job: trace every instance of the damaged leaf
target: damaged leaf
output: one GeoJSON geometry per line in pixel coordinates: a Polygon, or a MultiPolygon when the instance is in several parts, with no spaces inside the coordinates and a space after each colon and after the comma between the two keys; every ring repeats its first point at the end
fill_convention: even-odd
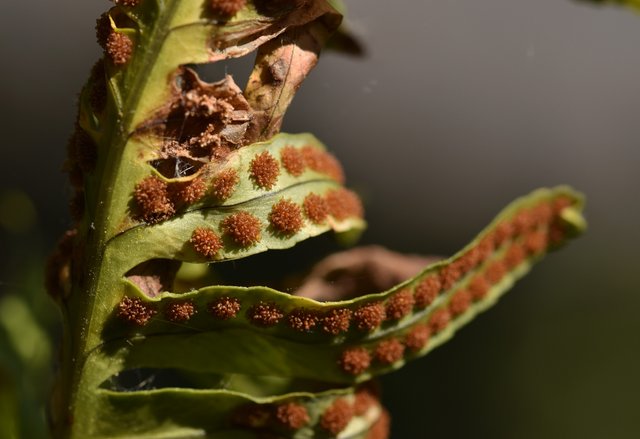
{"type": "MultiPolygon", "coordinates": [[[[54,437],[86,438],[212,437],[221,438],[342,438],[385,439],[389,434],[389,419],[372,378],[391,371],[437,347],[480,312],[489,307],[550,250],[557,248],[584,230],[581,195],[565,187],[540,190],[514,202],[470,244],[447,260],[403,256],[381,250],[363,249],[335,255],[320,263],[297,291],[286,292],[264,286],[245,286],[224,282],[221,265],[271,250],[284,250],[329,231],[345,241],[355,239],[365,228],[363,203],[347,186],[340,161],[313,135],[279,133],[286,110],[327,43],[357,53],[357,43],[339,30],[343,2],[319,0],[118,0],[97,22],[97,38],[104,50],[80,96],[79,113],[65,168],[76,192],[73,199],[74,229],[66,233],[50,262],[47,275],[49,292],[60,306],[65,321],[60,370],[52,395],[51,421],[54,437]],[[192,66],[254,54],[255,63],[248,79],[225,76],[212,83],[201,80],[192,66]]],[[[244,282],[254,285],[255,273],[239,268],[244,282]]]]}

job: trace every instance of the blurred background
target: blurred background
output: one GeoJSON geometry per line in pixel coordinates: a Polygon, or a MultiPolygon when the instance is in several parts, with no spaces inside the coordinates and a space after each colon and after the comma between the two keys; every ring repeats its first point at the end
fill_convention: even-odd
{"type": "MultiPolygon", "coordinates": [[[[364,195],[369,226],[362,242],[381,244],[401,252],[450,255],[467,243],[508,201],[539,186],[570,184],[588,195],[589,233],[562,251],[551,255],[494,307],[428,356],[383,379],[385,401],[393,416],[393,438],[449,437],[454,438],[640,438],[640,231],[640,15],[615,7],[598,7],[569,0],[399,0],[393,1],[349,0],[348,28],[366,45],[366,56],[360,59],[327,53],[301,89],[285,119],[285,132],[313,131],[343,161],[350,185],[364,195]]],[[[26,438],[44,435],[42,409],[29,409],[46,395],[59,332],[58,313],[41,288],[44,257],[71,222],[66,208],[70,192],[61,168],[75,113],[75,97],[100,51],[94,39],[94,19],[110,5],[107,1],[40,0],[5,4],[0,15],[0,81],[3,172],[0,177],[0,414],[0,437],[6,437],[16,422],[26,438]]]]}

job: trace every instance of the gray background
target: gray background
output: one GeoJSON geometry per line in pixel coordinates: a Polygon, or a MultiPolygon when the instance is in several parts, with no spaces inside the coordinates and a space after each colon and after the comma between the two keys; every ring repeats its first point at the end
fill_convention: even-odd
{"type": "MultiPolygon", "coordinates": [[[[638,273],[640,161],[640,16],[618,8],[598,8],[565,0],[500,0],[396,1],[349,0],[349,27],[366,43],[368,55],[360,60],[327,53],[300,91],[285,121],[285,131],[313,131],[342,159],[351,185],[364,195],[370,227],[363,240],[408,252],[452,254],[478,232],[506,202],[536,187],[567,183],[587,193],[590,231],[584,238],[544,262],[494,309],[460,332],[450,343],[384,380],[385,400],[393,414],[393,439],[424,437],[533,438],[632,438],[640,436],[640,318],[640,277],[638,273]]],[[[99,52],[93,34],[94,18],[110,5],[103,1],[39,1],[3,3],[0,15],[2,165],[0,188],[25,192],[36,205],[38,224],[33,233],[46,249],[69,224],[65,201],[70,193],[60,169],[73,120],[75,96],[99,52]]],[[[27,256],[3,229],[3,276],[27,256]]]]}

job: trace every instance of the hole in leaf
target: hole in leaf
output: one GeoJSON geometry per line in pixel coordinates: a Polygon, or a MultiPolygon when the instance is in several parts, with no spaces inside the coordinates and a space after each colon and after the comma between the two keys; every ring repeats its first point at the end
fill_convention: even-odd
{"type": "Polygon", "coordinates": [[[213,63],[193,65],[190,66],[198,75],[203,81],[210,82],[215,82],[223,79],[227,75],[231,75],[239,86],[244,89],[251,73],[254,67],[255,59],[255,51],[250,54],[236,58],[230,58],[213,63]]]}
{"type": "Polygon", "coordinates": [[[131,392],[171,388],[206,389],[224,389],[244,393],[256,397],[269,397],[292,392],[311,392],[316,393],[335,388],[335,386],[312,380],[280,377],[253,376],[238,374],[221,374],[205,372],[197,372],[175,368],[135,368],[125,370],[110,377],[101,384],[100,388],[117,392],[131,392]]]}
{"type": "Polygon", "coordinates": [[[163,292],[183,293],[214,285],[255,286],[267,286],[281,291],[292,292],[301,284],[305,273],[317,260],[317,255],[326,255],[335,250],[335,241],[332,236],[324,235],[312,240],[307,240],[286,251],[274,251],[261,253],[247,258],[220,262],[204,263],[191,263],[161,259],[150,260],[138,265],[125,274],[127,279],[136,285],[149,297],[154,297],[163,292]]]}
{"type": "Polygon", "coordinates": [[[206,82],[199,77],[197,72],[185,66],[176,76],[174,96],[170,103],[155,117],[147,121],[136,131],[140,136],[150,135],[161,139],[162,145],[157,158],[149,163],[167,178],[177,178],[195,174],[204,165],[212,161],[222,161],[234,150],[240,148],[251,141],[246,137],[253,113],[251,107],[244,97],[241,90],[229,75],[216,82],[206,82]]]}
{"type": "Polygon", "coordinates": [[[207,373],[199,373],[171,368],[137,368],[123,371],[111,377],[101,384],[101,388],[119,392],[128,392],[150,390],[168,388],[182,388],[203,389],[224,387],[226,378],[224,375],[207,373]]]}
{"type": "Polygon", "coordinates": [[[109,10],[109,14],[113,20],[116,26],[120,29],[136,29],[137,27],[136,22],[129,17],[125,12],[115,7],[109,10]]]}
{"type": "Polygon", "coordinates": [[[166,259],[154,259],[142,263],[130,270],[126,274],[127,279],[136,285],[146,295],[152,298],[164,291],[172,291],[174,280],[180,266],[180,262],[166,259]]]}
{"type": "Polygon", "coordinates": [[[332,236],[325,234],[314,239],[304,241],[285,251],[272,251],[257,254],[247,258],[211,263],[186,263],[160,259],[148,261],[127,272],[127,278],[136,285],[149,297],[154,297],[164,291],[183,293],[209,286],[230,285],[246,287],[261,286],[322,301],[345,300],[363,295],[382,292],[412,277],[427,265],[439,260],[439,258],[397,254],[380,247],[361,247],[335,253],[336,243],[332,236]],[[318,263],[318,255],[324,258],[318,263]]]}
{"type": "Polygon", "coordinates": [[[166,178],[178,178],[190,176],[195,174],[200,170],[204,163],[188,157],[176,156],[178,157],[171,157],[164,159],[153,160],[149,163],[166,178]]]}
{"type": "Polygon", "coordinates": [[[317,262],[318,255],[323,256],[335,251],[336,246],[334,237],[327,234],[304,241],[285,251],[271,251],[253,255],[247,258],[215,263],[211,265],[211,271],[216,283],[220,285],[235,285],[248,287],[253,286],[267,286],[285,292],[293,293],[301,284],[306,273],[313,264],[317,262]]]}
{"type": "Polygon", "coordinates": [[[428,265],[440,258],[414,255],[408,255],[392,252],[382,247],[374,246],[365,246],[352,249],[330,255],[315,265],[295,294],[321,301],[345,300],[367,294],[372,294],[385,291],[402,282],[413,277],[428,265]]]}
{"type": "Polygon", "coordinates": [[[214,285],[257,286],[267,286],[281,291],[293,293],[302,283],[305,275],[311,266],[317,262],[318,255],[323,256],[335,252],[336,244],[334,237],[327,234],[304,241],[285,251],[272,251],[257,254],[247,258],[211,263],[191,263],[162,259],[153,259],[140,264],[126,273],[127,279],[136,285],[147,297],[154,297],[163,292],[183,293],[214,285]]]}

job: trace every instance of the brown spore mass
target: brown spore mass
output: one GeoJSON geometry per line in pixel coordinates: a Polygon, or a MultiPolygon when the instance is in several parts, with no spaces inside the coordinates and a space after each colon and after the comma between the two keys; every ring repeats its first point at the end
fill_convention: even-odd
{"type": "Polygon", "coordinates": [[[326,219],[329,214],[329,206],[326,200],[322,197],[313,193],[311,193],[304,198],[303,205],[304,211],[307,217],[312,223],[317,224],[322,224],[326,219]]]}
{"type": "Polygon", "coordinates": [[[175,213],[175,208],[169,197],[168,193],[167,184],[163,181],[156,177],[152,176],[144,179],[136,185],[134,193],[134,198],[139,209],[139,213],[142,220],[151,224],[160,222],[169,218],[175,213]]]}
{"type": "Polygon", "coordinates": [[[281,425],[291,430],[297,430],[308,424],[310,419],[307,409],[302,405],[291,402],[280,405],[276,408],[276,418],[281,425]]]}
{"type": "Polygon", "coordinates": [[[250,175],[255,184],[259,187],[268,190],[274,186],[280,173],[280,169],[277,160],[267,151],[257,154],[251,162],[250,167],[250,175]]]}
{"type": "Polygon", "coordinates": [[[318,173],[324,174],[336,181],[340,183],[344,183],[344,173],[342,167],[339,162],[334,156],[327,152],[313,147],[309,145],[302,148],[302,153],[306,166],[318,173]]]}
{"type": "Polygon", "coordinates": [[[542,252],[546,249],[548,242],[548,233],[543,229],[533,231],[526,235],[524,243],[527,252],[534,255],[542,252]]]}
{"type": "Polygon", "coordinates": [[[274,228],[281,233],[289,236],[293,235],[302,229],[304,222],[302,214],[302,210],[300,206],[292,201],[287,199],[282,199],[272,206],[269,216],[269,221],[274,228]]]}
{"type": "Polygon", "coordinates": [[[325,410],[320,420],[320,426],[327,431],[334,435],[338,435],[341,431],[345,429],[353,417],[354,413],[352,405],[346,399],[337,399],[332,405],[325,410]]]}
{"type": "Polygon", "coordinates": [[[527,232],[535,223],[535,217],[530,209],[523,209],[516,214],[513,220],[513,226],[515,234],[522,234],[527,232]]]}
{"type": "Polygon", "coordinates": [[[176,204],[185,204],[187,205],[192,204],[200,200],[205,194],[207,189],[204,180],[201,178],[197,177],[188,182],[182,182],[173,184],[170,190],[172,198],[176,204]]]}
{"type": "Polygon", "coordinates": [[[309,331],[315,327],[318,323],[318,316],[316,312],[302,308],[296,308],[287,316],[287,320],[290,327],[296,331],[305,332],[309,331]]]}
{"type": "Polygon", "coordinates": [[[96,33],[96,39],[99,45],[105,50],[109,36],[113,30],[111,26],[111,22],[109,16],[109,12],[105,12],[100,15],[96,21],[95,29],[96,33]]]}
{"type": "Polygon", "coordinates": [[[364,305],[358,308],[353,314],[353,319],[358,329],[365,331],[372,331],[379,327],[386,317],[385,307],[379,302],[364,305]]]}
{"type": "Polygon", "coordinates": [[[524,260],[526,255],[523,246],[517,243],[513,243],[507,250],[504,258],[504,262],[507,268],[513,269],[520,265],[524,260]]]}
{"type": "Polygon", "coordinates": [[[68,149],[68,154],[71,161],[77,163],[83,173],[87,173],[93,171],[96,165],[97,159],[97,147],[91,136],[78,125],[76,125],[76,128],[73,134],[69,140],[68,149]]]}
{"type": "Polygon", "coordinates": [[[481,300],[485,298],[489,290],[490,286],[489,284],[483,275],[479,274],[474,277],[468,284],[467,289],[470,293],[473,300],[476,301],[481,300]]]}
{"type": "Polygon", "coordinates": [[[233,193],[239,181],[239,177],[235,169],[229,167],[228,169],[222,170],[213,180],[211,188],[211,192],[215,198],[221,201],[226,201],[233,193]]]}
{"type": "Polygon", "coordinates": [[[222,239],[212,230],[208,228],[196,228],[193,232],[190,241],[197,254],[209,259],[214,258],[223,247],[222,239]]]}
{"type": "Polygon", "coordinates": [[[90,105],[93,111],[98,113],[104,110],[107,100],[107,94],[106,73],[104,67],[104,61],[101,59],[95,63],[90,72],[90,82],[89,99],[90,105]]]}
{"type": "Polygon", "coordinates": [[[507,271],[504,262],[499,260],[494,262],[487,268],[485,273],[485,277],[490,284],[495,284],[501,281],[507,271]]]}
{"type": "Polygon", "coordinates": [[[544,226],[548,224],[551,220],[553,216],[553,208],[548,202],[544,202],[539,205],[533,209],[534,224],[537,226],[544,226]]]}
{"type": "Polygon", "coordinates": [[[410,332],[406,336],[404,342],[405,346],[414,352],[417,352],[424,348],[428,342],[431,334],[431,332],[428,325],[424,324],[420,324],[412,328],[410,332]]]}
{"type": "Polygon", "coordinates": [[[458,268],[464,273],[468,272],[477,266],[481,259],[481,253],[478,246],[474,246],[465,253],[457,262],[458,268]]]}
{"type": "Polygon", "coordinates": [[[392,338],[391,339],[385,340],[379,343],[375,350],[374,355],[377,361],[381,363],[386,365],[390,365],[398,361],[403,358],[405,347],[398,339],[392,338]]]}
{"type": "Polygon", "coordinates": [[[241,308],[241,304],[239,299],[231,297],[225,296],[217,299],[213,301],[208,304],[208,310],[213,317],[220,320],[227,320],[236,317],[241,308]]]}
{"type": "Polygon", "coordinates": [[[114,64],[120,66],[126,64],[133,54],[134,42],[129,36],[123,33],[112,31],[109,35],[106,42],[105,49],[106,52],[114,64]]]}
{"type": "Polygon", "coordinates": [[[370,408],[378,404],[378,399],[374,391],[368,386],[362,387],[356,392],[353,407],[355,416],[361,416],[365,415],[370,408]]]}
{"type": "Polygon", "coordinates": [[[501,246],[501,245],[512,237],[514,233],[514,229],[513,224],[509,221],[503,221],[498,224],[493,232],[493,236],[496,248],[501,246]]]}
{"type": "Polygon", "coordinates": [[[415,306],[419,309],[423,309],[430,305],[437,297],[441,289],[442,285],[439,277],[435,275],[431,275],[424,278],[416,288],[414,294],[415,306]]]}
{"type": "Polygon", "coordinates": [[[413,309],[415,301],[413,296],[409,290],[403,290],[393,295],[387,302],[386,307],[386,318],[392,320],[399,320],[409,314],[413,309]]]}
{"type": "Polygon", "coordinates": [[[270,407],[258,404],[248,404],[241,406],[235,410],[232,416],[232,421],[234,424],[255,429],[261,429],[271,422],[273,411],[270,407]]]}
{"type": "Polygon", "coordinates": [[[368,351],[364,348],[353,348],[344,351],[341,356],[339,362],[338,362],[342,370],[346,373],[354,376],[359,375],[369,368],[371,361],[371,357],[368,351]]]}
{"type": "Polygon", "coordinates": [[[454,318],[466,312],[469,307],[471,303],[471,295],[468,291],[463,289],[456,292],[451,299],[448,306],[451,314],[454,318]]]}
{"type": "Polygon", "coordinates": [[[282,164],[286,171],[292,176],[297,177],[301,175],[304,171],[306,167],[304,156],[298,149],[292,146],[285,146],[281,151],[280,155],[282,164]]]}
{"type": "Polygon", "coordinates": [[[346,332],[349,328],[352,314],[351,310],[344,308],[337,308],[328,311],[321,319],[322,330],[332,335],[337,335],[342,332],[346,332]]]}
{"type": "Polygon", "coordinates": [[[260,220],[249,212],[239,212],[226,217],[221,223],[221,227],[224,233],[231,237],[235,243],[243,247],[247,247],[255,244],[261,240],[261,225],[260,220]]]}
{"type": "Polygon", "coordinates": [[[146,303],[138,298],[133,298],[125,296],[119,303],[117,309],[117,316],[121,319],[130,324],[141,326],[145,326],[148,322],[157,312],[153,305],[146,303]]]}
{"type": "Polygon", "coordinates": [[[244,8],[246,4],[246,0],[210,0],[210,7],[212,11],[215,15],[223,16],[228,18],[233,16],[243,8],[244,8]]]}
{"type": "Polygon", "coordinates": [[[323,156],[322,173],[327,175],[334,180],[341,184],[345,184],[345,178],[344,171],[341,164],[336,157],[329,153],[325,152],[323,156]]]}
{"type": "Polygon", "coordinates": [[[319,170],[321,167],[321,151],[318,149],[310,145],[305,145],[307,146],[302,147],[301,152],[306,165],[311,169],[317,172],[321,172],[319,170]]]}
{"type": "Polygon", "coordinates": [[[460,270],[457,264],[452,263],[442,268],[440,274],[440,278],[443,290],[448,290],[460,279],[463,274],[460,270]]]}
{"type": "Polygon", "coordinates": [[[361,201],[355,193],[346,189],[342,188],[328,191],[326,195],[326,200],[330,213],[336,220],[341,221],[346,219],[349,217],[355,217],[362,218],[364,212],[361,201]]]}
{"type": "Polygon", "coordinates": [[[482,238],[482,239],[477,247],[478,248],[480,261],[484,261],[488,259],[492,254],[495,248],[495,244],[493,235],[489,235],[482,238]]]}
{"type": "Polygon", "coordinates": [[[388,439],[390,434],[391,420],[389,415],[387,411],[383,409],[378,419],[372,427],[368,433],[365,439],[388,439]]]}
{"type": "Polygon", "coordinates": [[[432,333],[437,333],[441,331],[446,328],[450,321],[451,317],[449,312],[447,308],[442,308],[437,310],[430,316],[429,321],[429,326],[432,333]]]}
{"type": "Polygon", "coordinates": [[[169,304],[165,310],[165,316],[169,321],[174,322],[185,322],[189,320],[197,311],[192,301],[182,301],[180,302],[176,302],[169,304]]]}
{"type": "Polygon", "coordinates": [[[283,312],[273,303],[260,302],[249,309],[247,314],[250,321],[255,325],[263,327],[270,327],[276,325],[284,316],[283,312]]]}

